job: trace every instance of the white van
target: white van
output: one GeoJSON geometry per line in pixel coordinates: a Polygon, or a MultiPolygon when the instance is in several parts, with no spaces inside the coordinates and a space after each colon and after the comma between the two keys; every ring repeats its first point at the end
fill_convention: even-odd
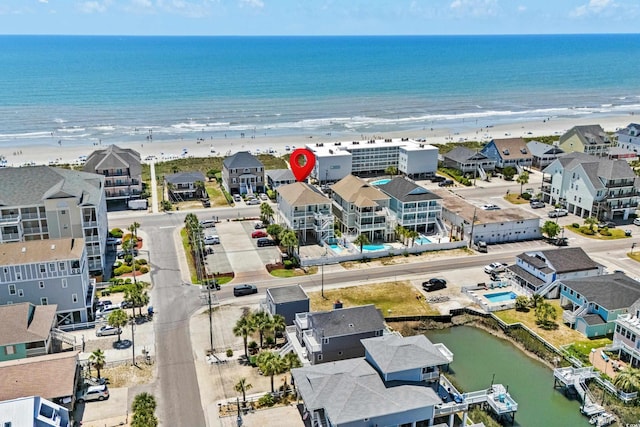
{"type": "Polygon", "coordinates": [[[202,228],[208,228],[215,227],[216,222],[215,221],[214,219],[207,219],[199,221],[202,228]]]}
{"type": "Polygon", "coordinates": [[[117,303],[119,304],[109,304],[97,310],[95,314],[97,319],[103,318],[107,316],[111,313],[116,310],[121,309],[121,304],[117,303]]]}

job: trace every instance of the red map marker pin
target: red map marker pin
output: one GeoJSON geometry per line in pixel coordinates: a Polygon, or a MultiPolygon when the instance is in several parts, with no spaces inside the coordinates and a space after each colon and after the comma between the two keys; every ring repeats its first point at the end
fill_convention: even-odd
{"type": "Polygon", "coordinates": [[[298,182],[301,182],[307,179],[313,169],[315,165],[315,156],[313,152],[307,149],[303,148],[298,148],[293,151],[290,157],[290,164],[292,171],[298,182]]]}

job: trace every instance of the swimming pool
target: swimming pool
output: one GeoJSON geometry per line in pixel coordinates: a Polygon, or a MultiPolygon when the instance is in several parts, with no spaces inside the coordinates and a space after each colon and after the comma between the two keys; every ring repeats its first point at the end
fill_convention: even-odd
{"type": "Polygon", "coordinates": [[[378,179],[380,180],[372,181],[370,184],[375,186],[382,185],[389,183],[392,180],[390,179],[378,179]]]}
{"type": "Polygon", "coordinates": [[[518,295],[513,292],[509,291],[505,292],[501,292],[488,294],[483,295],[486,299],[493,303],[503,302],[508,301],[510,301],[516,298],[517,296],[518,295]]]}
{"type": "Polygon", "coordinates": [[[363,252],[370,252],[374,251],[387,250],[392,248],[392,246],[387,244],[369,244],[367,245],[363,245],[363,249],[362,247],[363,252]]]}
{"type": "Polygon", "coordinates": [[[427,236],[421,235],[420,234],[419,238],[415,239],[415,244],[420,245],[429,244],[433,243],[427,236]]]}
{"type": "Polygon", "coordinates": [[[344,249],[340,246],[336,244],[330,244],[329,246],[332,251],[338,254],[342,252],[343,250],[344,249]]]}

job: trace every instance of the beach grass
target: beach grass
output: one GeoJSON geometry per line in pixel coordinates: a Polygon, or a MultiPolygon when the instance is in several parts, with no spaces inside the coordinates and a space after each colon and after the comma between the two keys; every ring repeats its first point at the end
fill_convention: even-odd
{"type": "Polygon", "coordinates": [[[376,284],[324,290],[325,298],[322,298],[321,292],[308,292],[312,311],[331,310],[335,301],[339,300],[347,307],[373,304],[382,312],[383,316],[426,315],[439,315],[438,311],[432,308],[421,298],[416,298],[416,289],[407,281],[400,281],[396,282],[387,282],[376,284]]]}

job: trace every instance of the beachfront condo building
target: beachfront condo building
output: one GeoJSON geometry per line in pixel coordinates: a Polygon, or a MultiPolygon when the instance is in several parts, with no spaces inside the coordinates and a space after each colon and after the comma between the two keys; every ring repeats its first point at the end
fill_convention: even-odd
{"type": "Polygon", "coordinates": [[[105,258],[108,227],[105,191],[105,177],[101,175],[46,166],[36,166],[17,168],[0,168],[0,243],[67,238],[83,239],[86,249],[89,272],[94,275],[100,275],[107,267],[105,258]]]}
{"type": "Polygon", "coordinates": [[[279,218],[279,223],[284,227],[295,231],[300,242],[304,244],[311,242],[316,242],[322,245],[332,240],[334,236],[334,221],[331,209],[331,200],[325,196],[312,186],[302,181],[278,187],[277,199],[279,218]]]}
{"type": "Polygon", "coordinates": [[[390,168],[394,168],[399,173],[414,178],[421,178],[433,175],[437,171],[438,159],[438,149],[434,146],[407,138],[399,139],[377,139],[360,141],[325,143],[307,144],[306,148],[315,153],[316,161],[311,176],[322,184],[336,182],[349,175],[367,176],[385,174],[390,168]]]}
{"type": "Polygon", "coordinates": [[[543,170],[543,179],[541,191],[545,202],[562,205],[571,213],[584,218],[594,217],[600,220],[612,220],[619,219],[626,220],[638,209],[638,190],[640,186],[640,178],[636,176],[633,170],[625,160],[614,160],[578,152],[574,152],[559,157],[543,170]]]}
{"type": "Polygon", "coordinates": [[[142,191],[142,171],[140,154],[136,150],[125,148],[121,148],[115,145],[109,145],[107,148],[94,151],[88,157],[83,167],[83,171],[102,175],[106,178],[104,185],[106,198],[109,203],[116,203],[120,204],[129,200],[140,198],[142,191]]]}
{"type": "Polygon", "coordinates": [[[7,243],[0,246],[0,304],[29,303],[37,305],[57,305],[57,323],[61,325],[91,321],[95,292],[95,281],[89,277],[87,251],[83,239],[65,238],[7,243]]]}
{"type": "Polygon", "coordinates": [[[614,142],[600,125],[585,125],[583,126],[574,126],[561,136],[558,143],[558,147],[567,153],[578,152],[598,156],[607,156],[609,149],[615,146],[614,142]]]}

